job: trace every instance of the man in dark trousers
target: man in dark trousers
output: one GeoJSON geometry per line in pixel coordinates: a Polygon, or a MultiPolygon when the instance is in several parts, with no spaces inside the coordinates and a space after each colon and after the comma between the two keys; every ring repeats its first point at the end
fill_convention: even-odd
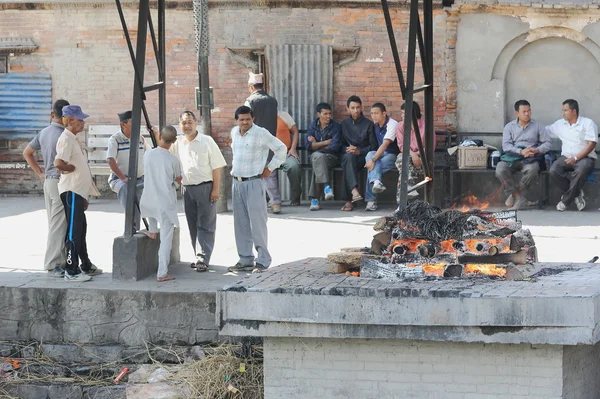
{"type": "MultiPolygon", "coordinates": [[[[256,74],[250,72],[248,83],[250,95],[246,100],[245,105],[251,108],[254,116],[254,124],[264,128],[270,132],[275,137],[277,132],[278,103],[276,99],[268,95],[264,88],[264,78],[262,73],[256,74]]],[[[279,189],[277,177],[277,173],[275,172],[265,179],[266,189],[270,199],[271,209],[274,214],[281,213],[281,202],[279,194],[279,189]]],[[[272,159],[272,153],[270,153],[268,160],[272,159]]]]}
{"type": "Polygon", "coordinates": [[[40,131],[24,150],[23,155],[26,161],[43,182],[43,187],[48,224],[48,234],[44,264],[46,270],[54,277],[64,277],[65,255],[65,237],[67,229],[63,205],[58,190],[58,184],[60,173],[54,166],[57,142],[64,129],[62,122],[62,107],[69,105],[68,101],[60,99],[54,103],[51,114],[52,124],[40,131]],[[42,171],[34,155],[38,150],[42,153],[44,164],[44,171],[42,171]]]}
{"type": "Polygon", "coordinates": [[[374,131],[374,123],[363,116],[363,108],[361,99],[358,96],[354,95],[347,99],[347,108],[350,116],[341,122],[342,134],[342,154],[340,160],[343,171],[342,198],[346,201],[341,211],[353,211],[353,203],[363,200],[358,190],[358,176],[361,170],[364,168],[366,155],[371,151],[377,150],[378,146],[376,137],[374,131]]]}
{"type": "Polygon", "coordinates": [[[86,239],[87,221],[84,213],[88,206],[88,198],[91,194],[99,197],[99,193],[93,181],[87,158],[81,141],[77,139],[76,135],[83,131],[87,114],[83,113],[80,107],[75,105],[64,106],[62,110],[65,129],[58,140],[54,165],[61,175],[58,185],[58,190],[65,209],[67,223],[66,250],[66,263],[64,279],[69,282],[78,282],[89,281],[92,275],[101,274],[102,270],[93,265],[89,258],[87,251],[86,239]],[[81,267],[78,265],[81,258],[81,267]]]}
{"type": "Polygon", "coordinates": [[[200,273],[208,270],[214,246],[217,219],[216,202],[219,198],[219,190],[221,178],[221,169],[226,166],[226,162],[218,146],[212,137],[198,132],[196,116],[190,111],[184,111],[179,118],[181,130],[185,135],[177,137],[175,142],[170,147],[170,152],[177,157],[181,164],[184,189],[184,208],[196,261],[190,266],[200,273]],[[197,252],[197,243],[200,244],[201,252],[197,252]]]}

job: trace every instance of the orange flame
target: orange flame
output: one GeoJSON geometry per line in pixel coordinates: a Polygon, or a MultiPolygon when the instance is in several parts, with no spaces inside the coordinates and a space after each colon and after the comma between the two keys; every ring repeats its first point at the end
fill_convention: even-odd
{"type": "Polygon", "coordinates": [[[482,200],[480,200],[469,190],[464,197],[460,200],[452,205],[449,209],[456,209],[462,212],[467,212],[474,209],[486,210],[495,199],[503,193],[502,186],[500,186],[496,191],[482,200]],[[459,204],[462,205],[459,209],[459,204]]]}
{"type": "Polygon", "coordinates": [[[506,269],[495,264],[466,264],[464,270],[464,274],[479,274],[495,276],[504,277],[506,276],[506,269]]]}
{"type": "Polygon", "coordinates": [[[445,268],[447,264],[448,263],[438,263],[436,264],[406,264],[407,267],[414,267],[421,266],[423,270],[423,272],[427,275],[432,275],[443,276],[445,268]]]}

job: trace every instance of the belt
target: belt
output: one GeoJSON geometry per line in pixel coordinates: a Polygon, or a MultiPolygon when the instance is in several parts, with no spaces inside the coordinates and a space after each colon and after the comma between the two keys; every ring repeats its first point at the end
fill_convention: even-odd
{"type": "Polygon", "coordinates": [[[207,181],[197,184],[190,184],[184,186],[197,186],[213,183],[213,181],[207,181]]]}
{"type": "Polygon", "coordinates": [[[60,176],[47,176],[46,179],[52,179],[59,180],[60,178],[60,176]]]}
{"type": "Polygon", "coordinates": [[[244,181],[259,179],[263,176],[261,175],[255,175],[257,176],[247,177],[237,177],[233,176],[233,180],[234,179],[241,182],[244,181]]]}

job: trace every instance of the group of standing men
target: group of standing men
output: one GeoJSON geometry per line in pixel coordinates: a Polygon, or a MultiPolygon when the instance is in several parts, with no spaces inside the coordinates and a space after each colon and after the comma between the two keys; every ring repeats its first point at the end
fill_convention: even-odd
{"type": "Polygon", "coordinates": [[[598,130],[596,124],[590,119],[579,115],[579,103],[573,99],[567,99],[562,104],[562,113],[563,117],[549,126],[544,126],[531,118],[531,104],[526,100],[518,100],[514,106],[516,118],[506,125],[503,132],[503,154],[496,168],[496,175],[502,183],[506,195],[505,206],[518,210],[528,203],[526,196],[531,185],[537,178],[539,172],[550,164],[549,173],[554,184],[560,189],[562,196],[556,207],[558,211],[565,211],[574,202],[579,212],[586,207],[583,187],[588,175],[593,171],[597,156],[595,150],[598,139],[598,130]],[[551,138],[559,138],[562,144],[560,156],[555,160],[545,156],[552,148],[551,138]],[[522,177],[517,185],[512,176],[518,171],[522,171],[522,177]]]}
{"type": "MultiPolygon", "coordinates": [[[[200,272],[207,271],[214,246],[216,226],[216,202],[219,196],[220,170],[226,163],[217,145],[210,136],[199,134],[196,129],[196,116],[188,110],[181,114],[179,120],[183,136],[178,136],[175,127],[167,126],[159,133],[154,127],[151,132],[156,138],[159,147],[153,149],[142,136],[136,146],[130,143],[131,131],[131,110],[119,114],[120,130],[111,136],[108,143],[107,162],[111,169],[108,181],[124,208],[127,199],[129,153],[131,148],[138,150],[138,163],[136,180],[137,192],[134,228],[139,230],[141,217],[148,217],[149,229],[141,232],[156,240],[160,224],[160,239],[158,281],[166,281],[174,279],[167,274],[174,228],[178,226],[176,185],[184,183],[184,207],[196,260],[191,267],[200,272]],[[202,252],[196,252],[198,242],[202,252]]],[[[79,106],[71,105],[65,100],[58,100],[53,105],[51,125],[44,129],[32,140],[24,151],[24,157],[32,168],[44,182],[44,192],[49,229],[44,268],[54,276],[63,278],[67,281],[89,281],[93,275],[103,273],[88,258],[86,240],[87,224],[84,212],[87,208],[89,195],[100,195],[92,178],[83,142],[76,136],[84,130],[86,115],[79,106]],[[42,171],[35,158],[36,151],[41,151],[46,171],[42,171]]]]}

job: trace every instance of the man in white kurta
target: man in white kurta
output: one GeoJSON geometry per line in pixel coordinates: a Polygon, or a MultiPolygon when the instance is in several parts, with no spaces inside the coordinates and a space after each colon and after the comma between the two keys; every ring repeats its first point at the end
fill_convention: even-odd
{"type": "Polygon", "coordinates": [[[169,152],[169,148],[176,141],[177,131],[171,126],[167,126],[161,131],[159,147],[146,152],[144,158],[145,186],[140,203],[141,215],[148,218],[149,228],[147,234],[150,238],[155,239],[159,230],[157,224],[160,224],[160,233],[159,262],[157,276],[157,281],[167,281],[175,279],[167,274],[170,258],[174,228],[179,226],[177,214],[177,202],[176,183],[181,183],[182,177],[181,169],[179,160],[169,152]]]}

